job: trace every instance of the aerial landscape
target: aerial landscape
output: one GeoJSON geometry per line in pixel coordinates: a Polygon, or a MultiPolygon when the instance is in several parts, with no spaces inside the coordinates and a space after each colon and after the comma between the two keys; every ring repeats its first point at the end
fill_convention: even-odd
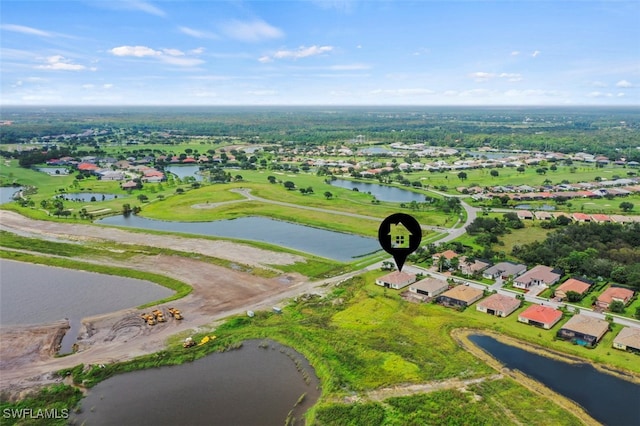
{"type": "Polygon", "coordinates": [[[280,2],[186,2],[3,2],[0,121],[0,411],[3,424],[423,425],[430,424],[634,425],[640,417],[640,112],[637,5],[632,2],[522,2],[412,2],[338,1],[280,2]],[[454,17],[460,27],[482,18],[485,33],[464,30],[440,39],[454,17]],[[542,29],[520,25],[523,17],[546,19],[542,29]],[[391,224],[387,220],[408,215],[417,221],[391,224]],[[404,248],[401,261],[389,254],[404,248]]]}

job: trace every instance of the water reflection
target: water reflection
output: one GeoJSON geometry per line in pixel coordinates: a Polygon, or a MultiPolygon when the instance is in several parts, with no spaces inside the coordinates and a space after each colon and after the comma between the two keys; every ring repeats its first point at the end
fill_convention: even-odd
{"type": "Polygon", "coordinates": [[[313,369],[301,355],[274,342],[254,341],[245,342],[241,350],[212,354],[193,362],[180,365],[128,373],[113,377],[93,387],[82,403],[82,413],[74,418],[76,424],[108,425],[284,425],[289,413],[299,420],[319,397],[319,381],[313,369]]]}
{"type": "Polygon", "coordinates": [[[97,223],[163,231],[188,233],[196,235],[205,235],[259,241],[294,249],[331,259],[342,261],[349,261],[356,257],[371,253],[380,249],[378,242],[374,239],[355,235],[330,231],[292,223],[259,217],[247,217],[230,220],[224,220],[205,222],[161,221],[133,215],[127,217],[121,216],[113,216],[101,219],[97,223]]]}
{"type": "Polygon", "coordinates": [[[473,335],[468,338],[474,343],[489,353],[510,369],[516,369],[537,380],[556,392],[563,395],[579,404],[594,418],[603,423],[613,425],[636,425],[640,417],[639,402],[640,386],[608,374],[602,373],[589,364],[571,364],[532,353],[519,348],[502,343],[489,336],[479,335],[473,335]]]}

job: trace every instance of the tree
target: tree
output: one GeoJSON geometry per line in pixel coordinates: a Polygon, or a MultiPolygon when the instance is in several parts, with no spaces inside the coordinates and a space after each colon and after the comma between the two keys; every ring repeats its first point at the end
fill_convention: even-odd
{"type": "Polygon", "coordinates": [[[609,306],[609,310],[612,312],[617,313],[623,313],[624,311],[625,306],[623,302],[621,301],[615,300],[614,299],[609,306]]]}
{"type": "Polygon", "coordinates": [[[330,191],[326,191],[325,190],[324,195],[327,200],[332,198],[333,196],[333,195],[330,191]]]}
{"type": "Polygon", "coordinates": [[[634,208],[634,204],[630,202],[626,201],[620,203],[619,207],[622,211],[627,212],[632,211],[634,208]]]}
{"type": "Polygon", "coordinates": [[[516,170],[518,171],[516,172],[523,173],[525,172],[525,167],[523,166],[519,166],[516,170]]]}
{"type": "Polygon", "coordinates": [[[461,181],[465,181],[463,180],[467,179],[467,173],[465,172],[459,172],[457,175],[457,176],[461,181]]]}
{"type": "Polygon", "coordinates": [[[496,170],[492,170],[491,169],[490,174],[493,177],[497,177],[499,176],[499,172],[496,170]]]}
{"type": "Polygon", "coordinates": [[[566,295],[569,302],[579,302],[582,298],[582,296],[580,294],[580,293],[573,291],[567,291],[566,295]]]}
{"type": "Polygon", "coordinates": [[[292,190],[296,187],[295,186],[294,182],[290,181],[285,181],[283,185],[288,190],[292,190]]]}
{"type": "Polygon", "coordinates": [[[267,178],[269,182],[269,183],[273,184],[277,183],[275,182],[277,181],[275,176],[268,176],[267,178]]]}

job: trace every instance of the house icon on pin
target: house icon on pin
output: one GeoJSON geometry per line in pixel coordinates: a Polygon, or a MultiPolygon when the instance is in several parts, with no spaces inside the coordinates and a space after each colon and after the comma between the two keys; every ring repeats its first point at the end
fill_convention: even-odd
{"type": "Polygon", "coordinates": [[[410,248],[410,236],[413,234],[400,222],[396,224],[390,224],[390,230],[388,234],[391,240],[391,248],[410,248]]]}

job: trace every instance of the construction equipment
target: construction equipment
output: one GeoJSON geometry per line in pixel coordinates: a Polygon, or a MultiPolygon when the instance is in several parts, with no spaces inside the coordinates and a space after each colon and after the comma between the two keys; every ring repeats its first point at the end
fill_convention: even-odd
{"type": "Polygon", "coordinates": [[[156,320],[154,315],[145,313],[143,313],[142,312],[141,317],[147,324],[152,326],[156,324],[156,320]]]}
{"type": "Polygon", "coordinates": [[[171,316],[177,320],[182,320],[183,318],[183,317],[180,310],[173,308],[169,307],[171,308],[168,308],[168,311],[171,316]]]}
{"type": "Polygon", "coordinates": [[[157,322],[166,322],[166,320],[162,311],[158,309],[157,309],[152,312],[152,313],[155,318],[157,322]]]}

